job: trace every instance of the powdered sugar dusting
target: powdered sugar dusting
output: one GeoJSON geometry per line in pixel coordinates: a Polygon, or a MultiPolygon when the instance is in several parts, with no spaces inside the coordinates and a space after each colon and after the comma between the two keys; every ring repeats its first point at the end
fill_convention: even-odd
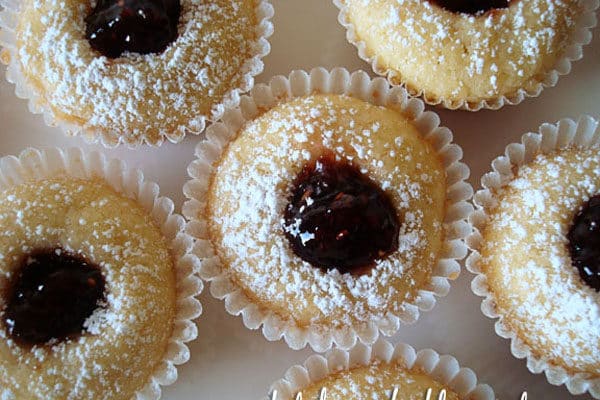
{"type": "Polygon", "coordinates": [[[414,93],[424,93],[426,98],[433,102],[445,101],[459,106],[462,101],[479,102],[483,100],[493,100],[500,96],[514,96],[520,88],[532,92],[543,82],[547,74],[565,54],[568,46],[577,39],[573,37],[585,9],[583,0],[528,0],[510,1],[508,9],[497,9],[477,15],[454,13],[443,9],[425,0],[336,0],[348,24],[364,58],[376,60],[378,73],[390,73],[391,80],[403,82],[414,93]]]}
{"type": "Polygon", "coordinates": [[[289,324],[302,326],[315,323],[331,326],[327,319],[333,319],[337,325],[372,322],[390,313],[399,313],[407,302],[413,301],[418,290],[428,283],[432,267],[438,259],[443,234],[439,228],[444,213],[445,175],[435,152],[406,120],[393,111],[345,96],[309,96],[275,107],[257,119],[248,123],[223,156],[214,174],[207,212],[214,246],[232,280],[242,287],[248,296],[271,306],[289,324]],[[340,273],[336,270],[325,272],[313,267],[293,254],[283,232],[283,211],[287,204],[293,180],[307,161],[319,156],[324,148],[334,151],[338,157],[347,159],[384,186],[396,206],[402,225],[400,232],[400,250],[384,260],[380,260],[370,273],[359,277],[340,273]],[[402,136],[403,140],[394,142],[396,136],[402,136]]]}
{"type": "Polygon", "coordinates": [[[143,139],[155,144],[165,137],[178,141],[187,132],[198,132],[203,126],[203,120],[210,117],[235,88],[245,87],[250,62],[258,40],[257,28],[256,1],[246,0],[225,1],[183,0],[178,39],[161,54],[143,55],[129,54],[112,61],[94,52],[85,39],[85,19],[92,5],[72,0],[27,0],[22,4],[17,33],[17,51],[21,69],[29,82],[36,90],[45,93],[43,97],[59,119],[91,130],[125,137],[126,142],[139,142],[143,139]]]}
{"type": "Polygon", "coordinates": [[[587,149],[572,149],[548,155],[540,155],[531,163],[519,169],[518,176],[496,194],[499,202],[496,208],[488,211],[490,219],[484,232],[485,242],[481,251],[483,268],[500,313],[508,325],[532,348],[533,352],[570,371],[600,375],[600,295],[583,282],[569,255],[567,234],[574,217],[589,198],[600,192],[600,160],[598,147],[587,149]]]}
{"type": "Polygon", "coordinates": [[[127,399],[144,386],[163,357],[173,327],[175,299],[175,279],[167,243],[149,215],[136,203],[117,194],[105,184],[97,180],[87,181],[75,179],[56,178],[19,185],[0,193],[0,225],[6,234],[0,237],[0,288],[4,287],[15,274],[15,269],[25,253],[38,248],[60,248],[82,255],[99,266],[106,280],[106,304],[101,304],[85,322],[86,333],[71,341],[38,346],[29,349],[14,342],[1,325],[0,333],[0,398],[127,399]]]}

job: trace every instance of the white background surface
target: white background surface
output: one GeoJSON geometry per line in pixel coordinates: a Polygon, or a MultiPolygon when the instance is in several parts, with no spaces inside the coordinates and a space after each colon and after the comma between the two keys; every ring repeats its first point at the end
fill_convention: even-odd
{"type": "MultiPolygon", "coordinates": [[[[228,316],[221,301],[213,300],[206,289],[201,298],[205,311],[198,321],[200,338],[191,345],[192,360],[179,369],[181,375],[175,385],[165,389],[163,398],[180,400],[189,399],[258,399],[266,395],[270,384],[282,376],[288,367],[303,362],[311,353],[310,349],[298,352],[289,349],[284,342],[267,343],[259,331],[250,331],[243,326],[241,318],[228,316]]],[[[510,355],[509,342],[496,336],[493,329],[493,322],[480,313],[480,299],[470,292],[471,273],[463,269],[459,279],[455,281],[448,297],[439,300],[433,311],[424,314],[415,325],[404,328],[390,340],[407,342],[418,349],[430,347],[441,353],[454,355],[462,365],[473,369],[481,381],[492,385],[498,398],[505,400],[519,400],[522,391],[528,391],[529,399],[540,400],[570,399],[570,395],[564,387],[552,387],[541,375],[532,375],[527,369],[524,361],[515,359],[510,355]]],[[[508,143],[518,141],[523,133],[536,130],[540,124],[567,117],[576,118],[584,112],[600,119],[600,39],[595,28],[592,43],[584,48],[584,58],[574,64],[571,74],[560,79],[557,87],[545,90],[540,97],[526,100],[518,106],[508,106],[499,111],[468,112],[439,110],[442,122],[454,132],[455,141],[464,149],[464,160],[471,169],[471,183],[478,189],[480,176],[489,170],[491,160],[502,153],[508,143]]],[[[370,67],[358,58],[355,48],[345,41],[345,30],[337,23],[337,10],[328,0],[271,0],[275,8],[275,34],[271,37],[272,52],[265,60],[265,72],[257,78],[257,82],[265,82],[277,74],[288,74],[292,69],[343,66],[350,70],[363,69],[371,73],[370,67]]],[[[79,146],[102,149],[98,146],[87,146],[80,138],[68,138],[57,129],[45,127],[41,117],[28,113],[26,102],[14,97],[14,87],[3,80],[0,84],[0,155],[16,154],[26,147],[79,146]]],[[[142,147],[136,150],[123,148],[104,150],[107,154],[127,160],[129,165],[143,169],[147,178],[160,184],[162,194],[171,197],[179,210],[184,200],[182,187],[187,178],[186,167],[192,159],[198,137],[189,137],[179,145],[166,144],[159,148],[142,147]]],[[[591,398],[586,395],[577,399],[591,398]]]]}

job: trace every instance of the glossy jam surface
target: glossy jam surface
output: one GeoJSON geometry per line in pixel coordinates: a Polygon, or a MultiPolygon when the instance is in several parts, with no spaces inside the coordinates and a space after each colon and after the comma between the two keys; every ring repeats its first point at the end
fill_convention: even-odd
{"type": "Polygon", "coordinates": [[[510,0],[428,0],[432,3],[451,12],[475,15],[484,13],[491,10],[498,9],[508,8],[510,0]]]}
{"type": "Polygon", "coordinates": [[[105,300],[105,280],[99,268],[80,256],[68,253],[60,249],[46,249],[35,251],[23,258],[22,264],[14,276],[9,289],[4,314],[4,319],[8,332],[15,341],[30,345],[39,345],[54,341],[62,341],[76,337],[84,331],[84,323],[105,300]]]}
{"type": "Polygon", "coordinates": [[[165,50],[168,45],[174,41],[178,35],[177,28],[181,11],[180,0],[98,0],[97,5],[86,19],[86,36],[92,48],[109,58],[117,58],[125,52],[131,52],[143,54],[159,53],[165,50]]]}
{"type": "Polygon", "coordinates": [[[573,264],[578,270],[581,277],[585,283],[597,291],[600,291],[600,194],[593,197],[585,204],[580,212],[576,215],[568,235],[570,253],[573,264]]]}
{"type": "Polygon", "coordinates": [[[381,260],[398,248],[398,236],[400,225],[395,209],[388,195],[373,181],[356,167],[344,161],[337,160],[334,154],[327,152],[315,160],[305,165],[293,184],[293,188],[284,216],[284,229],[292,249],[299,257],[316,267],[328,270],[334,268],[343,273],[363,274],[368,273],[377,260],[381,260]]]}

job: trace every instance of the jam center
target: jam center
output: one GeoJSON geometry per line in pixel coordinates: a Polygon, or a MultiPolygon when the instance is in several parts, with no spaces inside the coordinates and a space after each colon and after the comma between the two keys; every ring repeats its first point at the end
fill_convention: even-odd
{"type": "Polygon", "coordinates": [[[160,53],[178,37],[177,28],[181,11],[180,0],[98,0],[97,5],[86,19],[86,36],[92,48],[109,58],[117,58],[125,51],[143,54],[160,53]]]}
{"type": "Polygon", "coordinates": [[[508,8],[510,0],[428,0],[440,7],[455,13],[462,13],[474,15],[485,13],[490,10],[508,8]]]}
{"type": "Polygon", "coordinates": [[[578,270],[581,277],[585,283],[597,291],[600,291],[600,193],[590,199],[576,216],[568,234],[569,248],[573,264],[578,270]]]}
{"type": "Polygon", "coordinates": [[[7,304],[4,313],[4,320],[9,334],[16,340],[25,344],[34,345],[44,344],[52,340],[64,341],[82,333],[85,322],[105,300],[105,280],[99,268],[78,255],[70,254],[58,248],[52,249],[37,250],[24,257],[10,288],[7,304]]]}
{"type": "Polygon", "coordinates": [[[378,185],[356,167],[345,161],[338,161],[333,153],[327,152],[317,159],[306,164],[293,183],[292,191],[284,217],[284,231],[295,254],[312,265],[326,270],[335,268],[344,273],[360,274],[369,272],[378,260],[382,259],[398,248],[398,235],[400,224],[394,207],[390,199],[378,185]]]}

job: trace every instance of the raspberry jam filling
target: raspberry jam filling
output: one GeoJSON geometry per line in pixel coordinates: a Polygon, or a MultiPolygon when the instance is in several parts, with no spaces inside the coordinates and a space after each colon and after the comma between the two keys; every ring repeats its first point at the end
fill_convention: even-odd
{"type": "Polygon", "coordinates": [[[86,32],[86,37],[92,48],[108,58],[117,58],[125,52],[130,52],[142,54],[161,53],[178,37],[177,28],[181,11],[180,0],[98,0],[97,4],[85,21],[87,25],[86,32]]]}
{"type": "Polygon", "coordinates": [[[91,264],[81,256],[68,253],[60,248],[37,250],[24,257],[22,263],[17,270],[9,289],[3,318],[9,335],[18,342],[29,345],[39,345],[54,341],[63,341],[77,337],[85,330],[85,322],[105,301],[105,280],[98,266],[91,264]]]}
{"type": "Polygon", "coordinates": [[[491,10],[498,9],[508,8],[510,0],[428,0],[440,7],[455,13],[461,13],[475,15],[485,13],[491,10]]]}
{"type": "Polygon", "coordinates": [[[573,264],[578,270],[581,277],[585,283],[597,291],[600,291],[600,194],[594,196],[584,205],[582,209],[576,216],[568,234],[569,248],[573,264]]]}
{"type": "Polygon", "coordinates": [[[291,195],[284,214],[284,230],[292,249],[297,256],[314,266],[325,270],[336,269],[343,273],[361,274],[368,273],[377,262],[397,250],[400,224],[396,211],[388,195],[373,181],[355,166],[343,160],[337,160],[333,152],[326,152],[315,160],[306,164],[293,182],[291,195]]]}

